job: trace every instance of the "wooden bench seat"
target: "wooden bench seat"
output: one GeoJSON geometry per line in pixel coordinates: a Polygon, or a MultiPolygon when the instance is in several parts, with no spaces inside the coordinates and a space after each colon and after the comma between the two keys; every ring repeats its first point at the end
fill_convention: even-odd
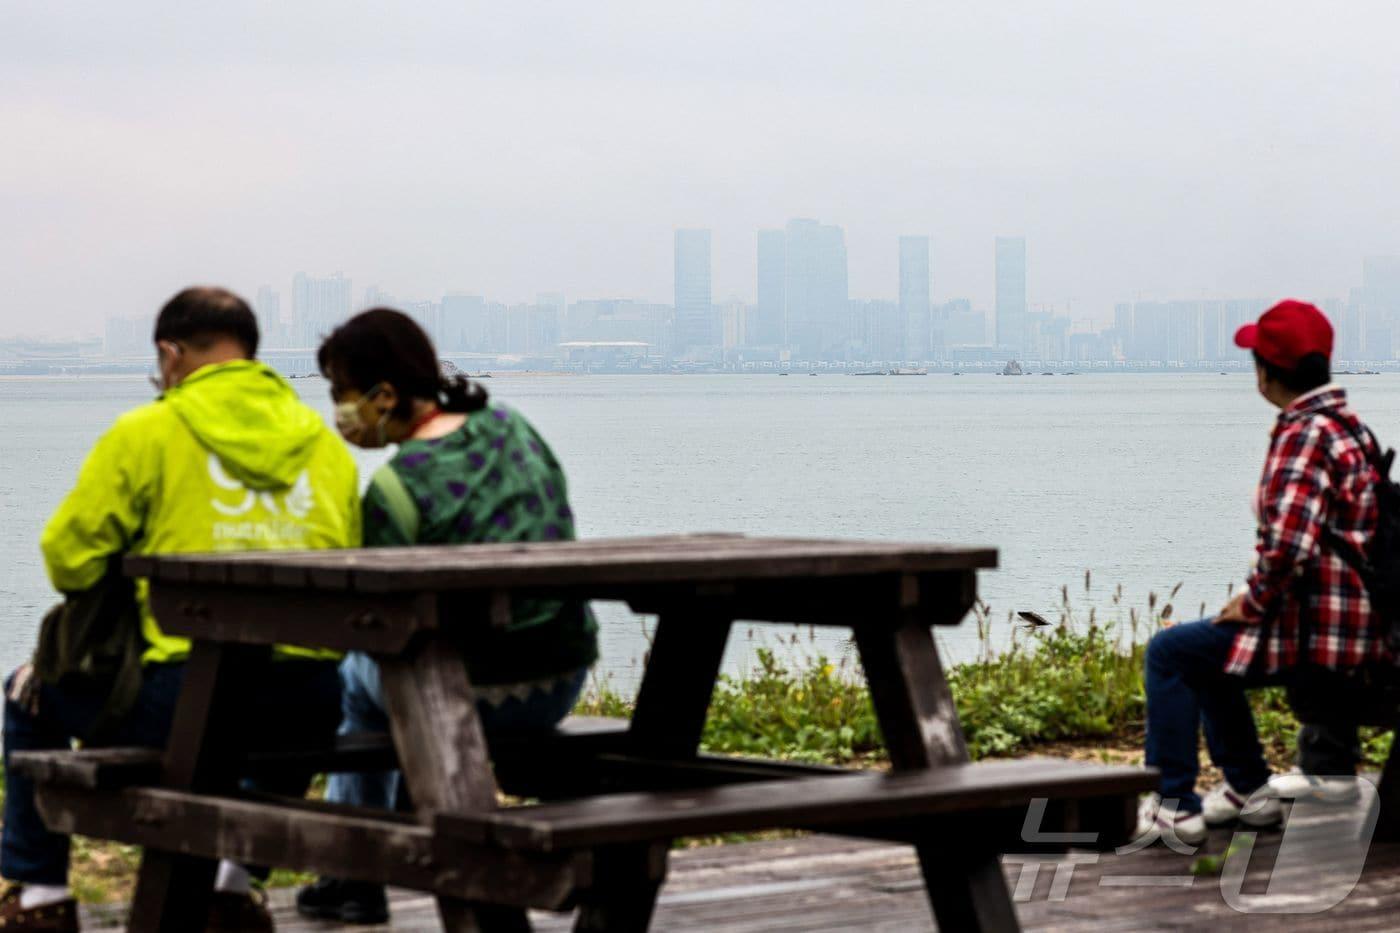
{"type": "MultiPolygon", "coordinates": [[[[1131,832],[1138,794],[1153,789],[1156,775],[1141,768],[1044,759],[1029,759],[948,766],[931,772],[863,773],[758,781],[704,789],[616,794],[499,810],[487,815],[438,814],[438,836],[476,845],[494,845],[513,850],[545,852],[643,842],[687,836],[789,827],[836,830],[948,815],[1016,811],[1022,813],[1038,797],[1059,803],[1079,801],[1086,805],[1067,831],[1099,834],[1098,846],[1121,844],[1131,832]]],[[[1064,831],[1067,821],[1061,817],[1054,828],[1064,831]]]]}
{"type": "MultiPolygon", "coordinates": [[[[106,789],[159,784],[163,754],[160,749],[143,747],[101,747],[94,748],[15,752],[10,766],[18,773],[39,783],[91,789],[106,789]]],[[[248,755],[244,771],[249,775],[295,767],[317,772],[390,770],[398,766],[391,737],[386,732],[336,736],[330,745],[305,745],[293,748],[255,750],[248,755]]],[[[493,752],[518,769],[525,764],[518,759],[545,756],[587,756],[620,746],[627,734],[628,720],[608,717],[569,717],[548,733],[500,737],[493,745],[493,752]]]]}
{"type": "Polygon", "coordinates": [[[244,796],[218,796],[152,787],[98,789],[50,784],[37,787],[36,803],[47,827],[56,832],[86,835],[209,859],[230,858],[249,864],[284,865],[341,878],[374,881],[461,898],[544,909],[567,909],[576,893],[592,886],[592,853],[579,850],[563,853],[502,852],[498,847],[456,846],[441,860],[432,827],[419,824],[411,815],[343,807],[320,802],[244,796]]]}

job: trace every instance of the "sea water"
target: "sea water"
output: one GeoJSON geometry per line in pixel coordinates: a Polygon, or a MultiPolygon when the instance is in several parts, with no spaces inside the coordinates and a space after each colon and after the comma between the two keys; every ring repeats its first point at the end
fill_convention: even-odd
{"type": "MultiPolygon", "coordinates": [[[[581,537],[713,531],[884,539],[991,545],[1000,551],[1000,568],[978,576],[995,648],[1010,639],[1009,611],[1030,610],[1057,621],[1065,591],[1081,621],[1092,606],[1101,621],[1146,612],[1150,593],[1160,609],[1173,587],[1172,612],[1179,620],[1215,609],[1246,572],[1255,534],[1250,504],[1276,412],[1256,394],[1252,375],[1174,374],[1042,376],[779,377],[770,375],[622,376],[520,374],[483,380],[490,392],[531,418],[564,464],[581,537]]],[[[73,483],[87,450],[120,412],[151,399],[145,379],[124,377],[0,378],[0,668],[7,670],[29,657],[39,617],[55,597],[45,578],[37,541],[44,521],[73,483]]],[[[838,658],[849,651],[846,632],[739,624],[731,641],[727,668],[740,673],[752,662],[755,645],[768,645],[789,656],[838,658]]],[[[634,684],[646,650],[647,622],[620,605],[599,605],[602,628],[600,673],[624,689],[634,684]]],[[[1385,441],[1400,441],[1400,375],[1342,377],[1357,408],[1385,441]]],[[[967,660],[983,649],[972,619],[938,634],[946,661],[967,660]]],[[[329,417],[326,382],[313,378],[293,382],[308,402],[329,417]]],[[[364,477],[384,458],[382,453],[356,452],[364,477]]]]}

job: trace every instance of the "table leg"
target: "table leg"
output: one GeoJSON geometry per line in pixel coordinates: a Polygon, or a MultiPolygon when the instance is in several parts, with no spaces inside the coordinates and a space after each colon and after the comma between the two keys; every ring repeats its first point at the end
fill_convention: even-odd
{"type": "MultiPolygon", "coordinates": [[[[927,621],[911,617],[890,628],[858,627],[856,639],[879,724],[895,769],[920,769],[968,761],[968,754],[956,710],[927,621]]],[[[943,845],[932,839],[916,844],[924,880],[940,931],[1014,931],[1020,928],[996,852],[968,852],[966,840],[943,845]]]]}
{"type": "MultiPolygon", "coordinates": [[[[439,639],[423,641],[408,656],[379,658],[382,684],[393,737],[403,775],[419,818],[430,825],[436,813],[493,810],[497,805],[497,789],[484,736],[461,651],[439,639]]],[[[449,933],[472,931],[528,931],[530,927],[525,909],[475,903],[439,895],[438,905],[443,927],[449,933]]]]}
{"type": "MultiPolygon", "coordinates": [[[[1383,767],[1377,788],[1377,803],[1379,813],[1372,839],[1377,842],[1393,842],[1400,841],[1400,741],[1393,745],[1386,762],[1383,767]]],[[[1396,726],[1396,734],[1400,736],[1400,726],[1396,726]]]]}
{"type": "MultiPolygon", "coordinates": [[[[697,753],[732,621],[702,607],[688,605],[660,613],[629,730],[629,743],[634,754],[660,758],[691,758],[697,753]]],[[[646,931],[665,872],[668,845],[653,846],[621,847],[596,853],[596,884],[580,895],[581,903],[575,929],[579,933],[646,931]]]]}
{"type": "Polygon", "coordinates": [[[732,621],[701,608],[685,607],[660,614],[631,721],[629,736],[636,753],[656,757],[692,757],[697,752],[732,621]]]}
{"type": "MultiPolygon", "coordinates": [[[[161,784],[167,787],[213,793],[234,791],[237,786],[237,762],[246,747],[248,724],[240,713],[239,695],[250,669],[268,662],[268,647],[196,641],[191,648],[166,750],[161,784]]],[[[183,933],[205,927],[216,865],[215,861],[148,849],[143,854],[128,927],[134,933],[183,933]]]]}
{"type": "Polygon", "coordinates": [[[648,929],[654,909],[656,897],[665,875],[669,842],[608,847],[595,851],[594,882],[580,906],[574,929],[575,933],[643,933],[648,929]]]}

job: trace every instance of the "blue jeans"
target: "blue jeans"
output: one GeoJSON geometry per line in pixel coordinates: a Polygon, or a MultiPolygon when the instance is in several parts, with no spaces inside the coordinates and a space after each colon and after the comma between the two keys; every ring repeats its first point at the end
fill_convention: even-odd
{"type": "Polygon", "coordinates": [[[1179,813],[1199,812],[1203,804],[1194,790],[1199,771],[1198,748],[1200,727],[1204,729],[1210,756],[1236,791],[1245,795],[1265,784],[1269,775],[1245,692],[1247,688],[1285,682],[1286,675],[1230,675],[1223,670],[1240,625],[1202,620],[1166,628],[1151,639],[1146,650],[1146,701],[1147,705],[1146,764],[1161,771],[1159,792],[1164,799],[1177,799],[1179,813]]]}
{"type": "MultiPolygon", "coordinates": [[[[509,696],[499,707],[478,702],[478,710],[485,732],[515,732],[549,729],[567,716],[574,706],[586,680],[587,670],[582,669],[559,681],[551,692],[535,691],[524,700],[509,696]]],[[[378,665],[364,653],[351,652],[341,661],[342,711],[340,735],[367,732],[386,732],[389,728],[378,665]]],[[[333,773],[328,779],[326,799],[332,802],[381,809],[394,809],[401,777],[398,771],[362,773],[333,773]]]]}
{"type": "MultiPolygon", "coordinates": [[[[33,782],[9,771],[11,752],[70,748],[72,739],[87,732],[105,702],[105,693],[67,685],[41,687],[37,715],[8,699],[13,673],[7,679],[3,739],[5,774],[3,829],[0,833],[0,875],[12,882],[51,885],[66,884],[68,871],[69,837],[47,831],[35,807],[33,782]]],[[[259,737],[271,746],[330,740],[340,716],[340,688],[335,664],[328,661],[276,661],[241,702],[259,737]]],[[[129,746],[164,747],[186,670],[183,664],[153,664],[144,667],[142,687],[131,710],[113,729],[105,744],[129,746]]],[[[310,773],[257,783],[259,788],[270,792],[295,795],[304,794],[310,773]]]]}

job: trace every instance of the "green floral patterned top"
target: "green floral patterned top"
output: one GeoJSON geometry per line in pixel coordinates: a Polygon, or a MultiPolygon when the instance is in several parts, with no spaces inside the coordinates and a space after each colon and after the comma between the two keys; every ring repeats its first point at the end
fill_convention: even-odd
{"type": "MultiPolygon", "coordinates": [[[[572,540],[576,536],[563,470],[547,445],[525,418],[508,407],[496,404],[470,415],[459,430],[438,439],[405,441],[388,465],[410,495],[418,514],[416,535],[410,539],[380,483],[372,483],[364,498],[364,543],[366,547],[438,544],[572,540]]],[[[470,679],[481,686],[542,680],[590,666],[597,659],[596,624],[586,605],[574,602],[517,600],[510,626],[497,629],[477,628],[464,649],[470,679]]]]}

